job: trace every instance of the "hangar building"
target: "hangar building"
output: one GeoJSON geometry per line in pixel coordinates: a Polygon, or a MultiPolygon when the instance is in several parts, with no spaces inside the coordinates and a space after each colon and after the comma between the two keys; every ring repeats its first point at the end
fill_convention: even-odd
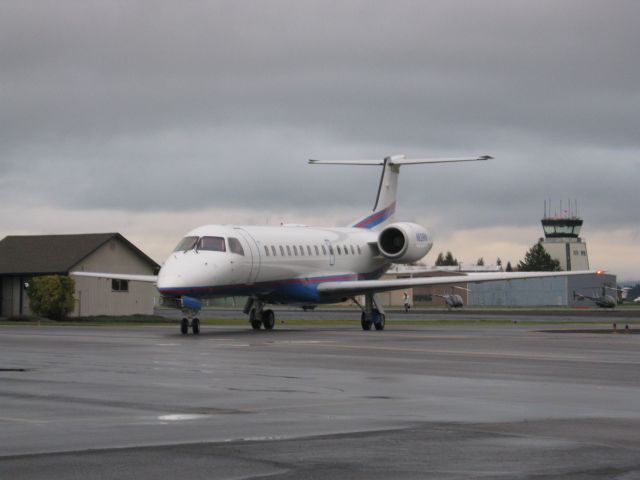
{"type": "Polygon", "coordinates": [[[573,276],[538,278],[481,283],[468,285],[468,306],[552,306],[591,307],[595,306],[595,301],[587,299],[581,300],[574,298],[574,293],[596,297],[600,296],[604,287],[616,288],[617,276],[606,274],[601,275],[591,274],[573,276]]]}
{"type": "MultiPolygon", "coordinates": [[[[119,233],[28,236],[7,236],[0,243],[0,316],[7,317],[31,314],[26,290],[32,277],[42,275],[67,275],[72,271],[87,271],[152,275],[157,274],[160,266],[119,233]]],[[[75,277],[75,308],[70,316],[153,314],[155,286],[151,284],[101,278],[75,277]]]]}

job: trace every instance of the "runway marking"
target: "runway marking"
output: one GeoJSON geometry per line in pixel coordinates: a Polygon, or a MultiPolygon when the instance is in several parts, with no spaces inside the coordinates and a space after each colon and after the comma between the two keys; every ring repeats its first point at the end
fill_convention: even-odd
{"type": "Polygon", "coordinates": [[[158,420],[165,421],[182,421],[200,419],[210,417],[210,415],[200,414],[170,414],[158,416],[158,420]]]}
{"type": "Polygon", "coordinates": [[[0,421],[4,421],[16,423],[38,424],[50,423],[48,421],[44,420],[38,420],[22,418],[14,417],[0,417],[0,421]]]}
{"type": "Polygon", "coordinates": [[[418,353],[427,353],[451,355],[509,358],[538,359],[547,360],[557,360],[600,361],[598,360],[592,360],[585,356],[571,355],[541,354],[527,354],[507,353],[451,350],[411,348],[401,347],[370,346],[368,345],[363,346],[338,344],[325,344],[321,345],[313,344],[309,346],[315,346],[332,347],[345,349],[364,350],[387,351],[418,353]]]}
{"type": "MultiPolygon", "coordinates": [[[[452,334],[445,334],[441,335],[437,334],[423,335],[411,333],[390,333],[386,331],[383,334],[385,338],[391,337],[394,338],[427,339],[459,339],[478,338],[482,335],[472,335],[466,334],[462,335],[452,334]]],[[[361,337],[363,336],[363,332],[322,332],[328,335],[339,336],[352,336],[361,337]]]]}

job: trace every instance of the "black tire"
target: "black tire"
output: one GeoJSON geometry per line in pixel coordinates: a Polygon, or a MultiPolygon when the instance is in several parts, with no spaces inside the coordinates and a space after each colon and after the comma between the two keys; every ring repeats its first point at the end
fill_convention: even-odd
{"type": "Polygon", "coordinates": [[[200,322],[198,318],[194,318],[192,321],[192,330],[193,334],[198,335],[200,332],[200,322]]]}
{"type": "Polygon", "coordinates": [[[271,330],[274,328],[275,322],[275,315],[273,311],[274,310],[269,309],[264,311],[263,310],[262,320],[265,330],[271,330]]]}
{"type": "Polygon", "coordinates": [[[250,313],[249,314],[249,320],[251,325],[254,330],[260,330],[260,329],[262,325],[262,320],[258,318],[257,317],[255,309],[251,309],[250,313]]]}
{"type": "Polygon", "coordinates": [[[183,318],[181,322],[180,330],[183,335],[187,335],[188,334],[189,326],[189,322],[187,318],[183,318]]]}
{"type": "Polygon", "coordinates": [[[361,325],[363,330],[367,331],[371,329],[372,323],[370,320],[366,320],[366,317],[365,312],[362,312],[361,317],[361,325]]]}
{"type": "Polygon", "coordinates": [[[375,329],[379,331],[384,330],[385,326],[386,317],[385,314],[381,314],[380,312],[379,317],[379,322],[374,324],[375,325],[375,329]]]}

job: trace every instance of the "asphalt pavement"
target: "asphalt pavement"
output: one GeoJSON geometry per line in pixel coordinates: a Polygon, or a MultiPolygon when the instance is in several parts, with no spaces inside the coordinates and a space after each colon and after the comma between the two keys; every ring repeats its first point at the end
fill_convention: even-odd
{"type": "Polygon", "coordinates": [[[226,479],[270,477],[276,479],[354,478],[564,478],[640,478],[640,335],[583,333],[576,325],[554,324],[554,330],[573,330],[562,335],[523,325],[432,325],[398,326],[390,322],[384,332],[364,332],[355,327],[287,326],[285,322],[272,331],[254,331],[247,327],[204,327],[201,336],[181,336],[174,327],[68,327],[0,326],[0,479],[159,478],[226,479]]]}

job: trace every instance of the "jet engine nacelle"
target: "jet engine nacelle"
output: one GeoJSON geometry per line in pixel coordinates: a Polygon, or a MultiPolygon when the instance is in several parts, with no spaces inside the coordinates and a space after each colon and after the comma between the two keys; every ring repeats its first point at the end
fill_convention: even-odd
{"type": "Polygon", "coordinates": [[[406,222],[400,222],[389,225],[380,232],[377,243],[380,254],[396,263],[412,263],[422,258],[429,252],[432,247],[432,239],[427,230],[418,224],[406,222]]]}

